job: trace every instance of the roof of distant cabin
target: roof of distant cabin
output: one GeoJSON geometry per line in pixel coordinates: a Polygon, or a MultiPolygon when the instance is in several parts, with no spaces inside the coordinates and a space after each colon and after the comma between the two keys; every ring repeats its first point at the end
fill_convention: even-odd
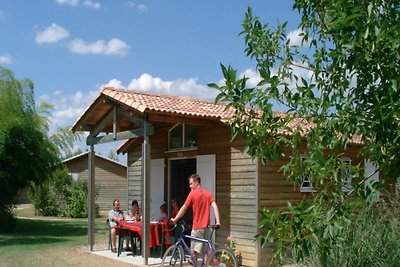
{"type": "MultiPolygon", "coordinates": [[[[63,161],[61,162],[65,164],[78,159],[81,158],[85,157],[88,158],[89,151],[88,151],[75,155],[69,158],[63,160],[63,161]]],[[[125,168],[128,167],[124,164],[122,164],[122,163],[112,159],[108,158],[105,157],[99,154],[96,154],[96,157],[100,158],[107,161],[111,162],[111,163],[119,165],[125,168]]]]}

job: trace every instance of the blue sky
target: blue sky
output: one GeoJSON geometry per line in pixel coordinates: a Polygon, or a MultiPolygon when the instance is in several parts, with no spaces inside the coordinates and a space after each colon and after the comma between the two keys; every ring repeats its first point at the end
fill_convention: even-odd
{"type": "Polygon", "coordinates": [[[74,123],[98,94],[104,85],[175,95],[181,95],[212,99],[217,95],[214,90],[207,87],[207,83],[221,81],[222,77],[220,63],[230,64],[240,72],[252,77],[256,83],[255,63],[245,56],[243,36],[237,36],[242,30],[241,26],[247,7],[252,7],[254,14],[260,17],[262,21],[275,26],[277,21],[289,21],[288,31],[296,32],[299,20],[298,12],[292,10],[293,1],[285,0],[266,0],[250,1],[228,0],[177,1],[161,0],[157,1],[97,0],[1,0],[0,5],[0,65],[11,69],[18,78],[29,78],[35,83],[35,100],[52,103],[55,107],[52,117],[53,126],[65,127],[74,123]]]}

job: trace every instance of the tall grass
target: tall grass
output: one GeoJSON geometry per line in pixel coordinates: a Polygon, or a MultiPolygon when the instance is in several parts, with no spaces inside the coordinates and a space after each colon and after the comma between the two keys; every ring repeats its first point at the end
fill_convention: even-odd
{"type": "Polygon", "coordinates": [[[359,206],[354,209],[350,224],[339,231],[333,243],[326,244],[322,243],[318,244],[316,250],[311,257],[306,260],[305,265],[310,266],[322,266],[326,267],[335,266],[363,266],[377,266],[381,267],[392,266],[400,266],[400,226],[399,222],[400,216],[400,206],[398,201],[394,202],[392,201],[389,205],[385,203],[381,203],[373,206],[359,206]],[[329,247],[329,252],[325,251],[329,247]]]}

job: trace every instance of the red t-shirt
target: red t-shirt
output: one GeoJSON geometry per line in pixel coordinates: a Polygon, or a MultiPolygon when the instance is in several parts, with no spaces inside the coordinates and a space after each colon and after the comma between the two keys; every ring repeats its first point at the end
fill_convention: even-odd
{"type": "Polygon", "coordinates": [[[192,228],[195,229],[205,228],[209,225],[210,221],[210,207],[212,202],[214,202],[214,197],[210,192],[202,188],[198,188],[191,191],[188,196],[185,202],[185,205],[192,206],[193,214],[193,224],[192,228]]]}
{"type": "Polygon", "coordinates": [[[170,214],[170,219],[173,218],[175,218],[178,212],[179,211],[177,211],[174,209],[173,209],[170,214]]]}

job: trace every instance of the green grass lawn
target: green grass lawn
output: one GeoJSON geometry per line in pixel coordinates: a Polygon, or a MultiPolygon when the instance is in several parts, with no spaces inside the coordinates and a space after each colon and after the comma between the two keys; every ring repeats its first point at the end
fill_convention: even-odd
{"type": "MultiPolygon", "coordinates": [[[[22,212],[15,212],[18,216],[16,229],[14,233],[10,234],[0,234],[0,266],[103,266],[126,266],[119,262],[115,262],[106,258],[90,254],[88,250],[88,224],[87,219],[78,219],[34,217],[26,210],[22,212]],[[21,214],[22,214],[31,218],[21,218],[21,214]]],[[[106,248],[108,243],[108,228],[105,222],[106,218],[98,218],[95,222],[95,246],[99,247],[106,248]]]]}

